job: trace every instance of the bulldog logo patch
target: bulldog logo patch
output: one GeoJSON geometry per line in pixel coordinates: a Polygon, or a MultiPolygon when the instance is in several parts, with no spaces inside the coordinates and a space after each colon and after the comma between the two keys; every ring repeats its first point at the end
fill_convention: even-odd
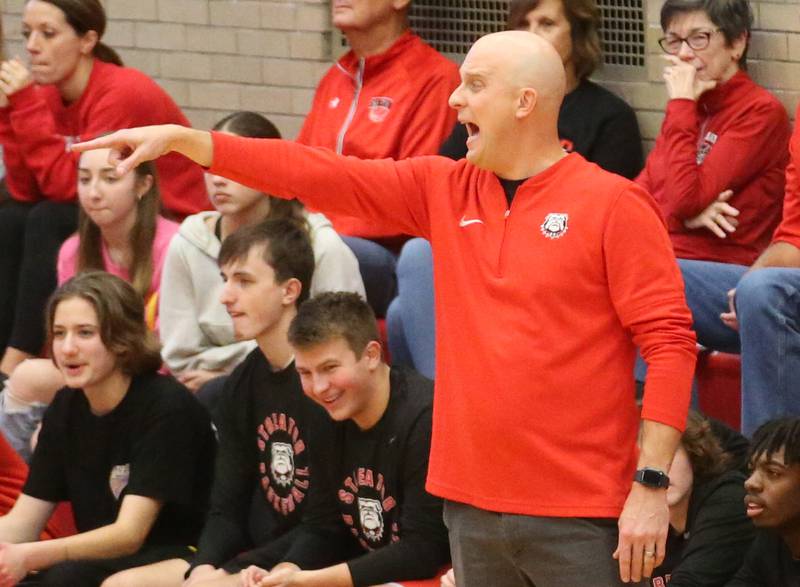
{"type": "Polygon", "coordinates": [[[283,487],[291,486],[294,481],[294,452],[291,444],[282,442],[273,442],[271,445],[271,462],[270,466],[273,477],[277,484],[283,487]]]}
{"type": "Polygon", "coordinates": [[[388,116],[393,103],[392,97],[374,97],[370,99],[368,116],[371,121],[375,123],[383,122],[388,116]]]}
{"type": "Polygon", "coordinates": [[[109,488],[117,501],[128,484],[130,476],[130,464],[115,465],[111,471],[109,477],[109,488]]]}
{"type": "Polygon", "coordinates": [[[555,239],[562,237],[566,232],[568,228],[568,213],[549,213],[544,220],[540,227],[541,232],[546,238],[555,239]]]}
{"type": "Polygon", "coordinates": [[[380,500],[358,497],[357,499],[359,508],[360,520],[362,531],[367,538],[375,542],[380,541],[383,537],[384,530],[383,509],[380,500]]]}

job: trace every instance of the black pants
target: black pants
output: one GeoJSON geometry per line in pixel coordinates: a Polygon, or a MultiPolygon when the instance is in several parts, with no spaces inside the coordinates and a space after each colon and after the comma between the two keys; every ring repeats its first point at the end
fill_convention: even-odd
{"type": "Polygon", "coordinates": [[[45,338],[45,320],[44,313],[47,300],[57,285],[56,263],[59,250],[62,244],[77,228],[78,208],[75,203],[60,203],[45,201],[33,204],[7,200],[0,204],[0,350],[8,346],[36,355],[41,352],[45,338]]]}
{"type": "Polygon", "coordinates": [[[38,573],[29,576],[19,583],[19,587],[99,587],[105,579],[116,573],[124,570],[175,558],[183,558],[190,554],[188,547],[176,546],[153,546],[145,547],[134,555],[110,559],[101,559],[78,561],[64,561],[38,573]]]}

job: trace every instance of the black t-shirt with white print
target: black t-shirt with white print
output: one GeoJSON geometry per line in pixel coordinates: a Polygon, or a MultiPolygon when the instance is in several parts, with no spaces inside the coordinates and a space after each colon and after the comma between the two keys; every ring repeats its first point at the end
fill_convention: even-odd
{"type": "Polygon", "coordinates": [[[59,391],[44,416],[40,435],[23,493],[50,502],[71,501],[78,532],[86,532],[112,523],[116,520],[123,498],[127,495],[140,495],[165,502],[156,522],[146,540],[145,545],[193,545],[202,526],[213,470],[215,442],[208,414],[187,389],[171,377],[155,374],[134,377],[123,400],[109,413],[99,416],[92,413],[87,398],[81,389],[64,388],[59,391]]]}
{"type": "Polygon", "coordinates": [[[293,363],[275,372],[259,348],[255,348],[233,372],[226,383],[217,411],[219,446],[210,512],[192,566],[210,564],[234,573],[247,563],[266,565],[275,564],[288,547],[288,541],[274,543],[301,522],[307,508],[312,508],[324,518],[330,519],[335,514],[331,491],[315,491],[317,480],[312,463],[313,446],[329,446],[332,437],[333,425],[324,410],[305,396],[293,363]],[[274,547],[265,548],[249,557],[236,556],[246,551],[272,543],[274,547]]]}
{"type": "Polygon", "coordinates": [[[352,420],[338,424],[334,453],[338,462],[335,472],[338,503],[343,521],[360,547],[362,555],[348,562],[355,587],[397,581],[421,579],[432,577],[450,559],[447,534],[442,518],[442,501],[425,490],[431,434],[433,383],[410,369],[392,367],[390,374],[390,399],[386,411],[377,424],[368,430],[361,430],[352,420]]]}

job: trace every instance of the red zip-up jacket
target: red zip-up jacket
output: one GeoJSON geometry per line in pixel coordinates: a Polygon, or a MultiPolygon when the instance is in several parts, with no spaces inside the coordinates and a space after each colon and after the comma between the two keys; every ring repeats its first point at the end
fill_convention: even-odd
{"type": "MultiPolygon", "coordinates": [[[[457,66],[410,32],[406,32],[384,53],[359,60],[352,51],[344,55],[327,73],[317,88],[312,107],[296,140],[306,145],[324,147],[345,155],[352,155],[364,159],[390,158],[398,160],[413,156],[436,154],[455,124],[457,113],[448,106],[448,98],[460,82],[457,66]]],[[[329,217],[339,234],[365,237],[386,236],[369,223],[357,218],[335,215],[329,217]]]]}
{"type": "Polygon", "coordinates": [[[782,220],[773,237],[773,242],[786,242],[800,249],[800,177],[797,172],[800,167],[800,122],[800,104],[797,110],[795,128],[790,141],[790,160],[786,172],[786,185],[782,220]]]}
{"type": "MultiPolygon", "coordinates": [[[[79,154],[70,152],[68,148],[73,142],[93,138],[101,133],[138,126],[171,123],[190,126],[189,122],[168,94],[150,78],[140,71],[104,62],[96,59],[86,88],[78,101],[65,105],[55,86],[29,86],[11,95],[8,108],[0,108],[0,136],[6,168],[6,183],[12,198],[24,202],[36,202],[45,199],[64,202],[73,201],[77,198],[77,169],[79,154]]],[[[164,207],[179,217],[210,208],[205,189],[202,168],[178,154],[171,154],[156,162],[164,207]]]]}
{"type": "Polygon", "coordinates": [[[780,220],[784,189],[784,173],[788,158],[789,120],[783,105],[765,89],[754,83],[745,72],[739,72],[724,84],[703,94],[697,102],[685,99],[670,99],[660,134],[642,172],[636,181],[654,196],[665,218],[677,257],[746,265],[752,263],[769,243],[771,235],[780,220]],[[706,228],[687,229],[682,222],[697,215],[709,205],[727,188],[735,193],[728,202],[740,211],[737,230],[721,239],[706,228]]]}
{"type": "Polygon", "coordinates": [[[432,242],[434,262],[437,355],[432,447],[427,487],[431,493],[493,511],[546,516],[618,517],[631,486],[637,457],[635,446],[639,420],[632,376],[636,345],[649,365],[642,416],[680,429],[684,428],[695,358],[695,339],[679,273],[666,231],[654,202],[638,185],[571,154],[521,185],[509,209],[498,177],[467,162],[437,157],[367,161],[283,141],[255,140],[213,133],[213,172],[282,197],[296,197],[320,210],[362,217],[383,230],[424,236],[432,242]]]}

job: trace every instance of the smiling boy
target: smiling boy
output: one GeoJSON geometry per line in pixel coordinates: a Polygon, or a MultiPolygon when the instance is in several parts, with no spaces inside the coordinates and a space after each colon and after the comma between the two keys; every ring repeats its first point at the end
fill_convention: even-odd
{"type": "Polygon", "coordinates": [[[312,587],[356,587],[432,577],[449,559],[447,533],[442,521],[442,500],[427,493],[424,488],[430,442],[433,386],[431,381],[408,369],[389,367],[383,360],[374,314],[368,304],[354,293],[337,292],[322,294],[303,304],[289,329],[289,340],[295,352],[295,361],[305,394],[323,407],[337,424],[330,471],[341,517],[353,538],[354,558],[345,563],[318,570],[303,570],[302,554],[288,559],[298,564],[283,564],[268,573],[261,569],[251,569],[248,585],[270,586],[289,585],[312,587]]]}
{"type": "Polygon", "coordinates": [[[752,473],[745,483],[747,513],[759,532],[740,569],[727,587],[795,587],[800,585],[800,418],[786,418],[771,421],[763,425],[755,432],[752,442],[750,463],[752,468],[752,473]]]}

